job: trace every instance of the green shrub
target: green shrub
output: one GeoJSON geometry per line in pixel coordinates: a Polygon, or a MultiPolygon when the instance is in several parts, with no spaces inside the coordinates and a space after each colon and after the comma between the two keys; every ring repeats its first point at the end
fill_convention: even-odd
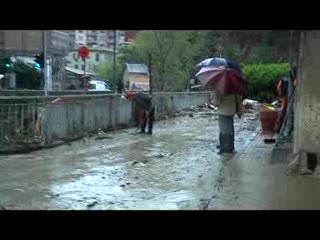
{"type": "Polygon", "coordinates": [[[242,69],[244,78],[247,80],[248,84],[246,97],[260,101],[267,102],[273,101],[277,96],[276,88],[277,84],[281,77],[285,76],[289,72],[290,68],[289,63],[281,63],[279,64],[251,64],[245,65],[242,69]]]}

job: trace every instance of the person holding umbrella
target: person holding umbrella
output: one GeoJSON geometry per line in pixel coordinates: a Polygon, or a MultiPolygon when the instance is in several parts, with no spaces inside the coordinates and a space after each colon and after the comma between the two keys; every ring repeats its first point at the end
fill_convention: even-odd
{"type": "Polygon", "coordinates": [[[218,119],[219,125],[219,145],[217,146],[219,150],[218,154],[227,153],[232,153],[234,150],[234,116],[237,115],[240,119],[242,115],[242,109],[241,105],[242,101],[242,96],[235,94],[229,94],[223,95],[217,90],[213,101],[213,105],[218,108],[217,112],[219,117],[218,119]]]}
{"type": "Polygon", "coordinates": [[[218,154],[227,153],[232,153],[234,150],[234,116],[237,115],[240,119],[242,115],[242,96],[245,94],[246,82],[242,76],[240,68],[235,64],[223,58],[211,58],[203,61],[196,67],[201,67],[200,71],[196,75],[196,76],[204,87],[209,90],[212,90],[216,93],[213,101],[213,105],[218,108],[219,122],[219,144],[218,146],[219,150],[218,154]]]}

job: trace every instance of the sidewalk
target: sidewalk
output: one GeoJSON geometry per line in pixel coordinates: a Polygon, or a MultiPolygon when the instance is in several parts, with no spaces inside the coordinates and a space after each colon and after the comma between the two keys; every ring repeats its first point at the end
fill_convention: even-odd
{"type": "Polygon", "coordinates": [[[229,179],[211,200],[208,209],[215,210],[215,209],[242,210],[254,210],[259,209],[263,210],[310,209],[320,209],[320,181],[318,172],[311,176],[287,176],[286,171],[288,162],[292,157],[290,145],[275,148],[275,144],[265,144],[264,141],[265,136],[270,137],[259,132],[251,143],[246,147],[244,151],[235,155],[228,159],[222,159],[223,163],[229,171],[229,179]]]}

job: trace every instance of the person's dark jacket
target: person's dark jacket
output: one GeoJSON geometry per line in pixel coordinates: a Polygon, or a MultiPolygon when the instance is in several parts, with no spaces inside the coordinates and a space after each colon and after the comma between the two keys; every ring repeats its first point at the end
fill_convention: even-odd
{"type": "Polygon", "coordinates": [[[152,96],[149,94],[141,92],[137,92],[139,93],[136,93],[133,99],[133,102],[139,106],[146,111],[150,112],[154,107],[154,103],[152,99],[152,96]]]}

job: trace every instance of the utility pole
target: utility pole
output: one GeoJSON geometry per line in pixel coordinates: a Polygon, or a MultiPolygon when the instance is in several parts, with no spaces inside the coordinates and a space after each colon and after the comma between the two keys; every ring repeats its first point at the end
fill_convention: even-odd
{"type": "Polygon", "coordinates": [[[150,52],[148,54],[148,63],[149,79],[149,92],[151,96],[152,94],[152,56],[150,52]]]}
{"type": "Polygon", "coordinates": [[[117,57],[116,54],[117,37],[116,34],[117,36],[117,32],[115,29],[114,32],[114,57],[113,72],[113,92],[116,92],[117,77],[117,73],[116,58],[117,57]]]}
{"type": "Polygon", "coordinates": [[[86,58],[83,58],[84,64],[84,70],[83,83],[84,91],[86,91],[86,58]]]}
{"type": "Polygon", "coordinates": [[[44,95],[47,96],[48,96],[47,87],[48,87],[47,84],[47,68],[48,70],[47,61],[47,54],[46,49],[47,41],[46,32],[44,29],[43,34],[43,63],[44,67],[43,71],[44,75],[44,95]]]}

